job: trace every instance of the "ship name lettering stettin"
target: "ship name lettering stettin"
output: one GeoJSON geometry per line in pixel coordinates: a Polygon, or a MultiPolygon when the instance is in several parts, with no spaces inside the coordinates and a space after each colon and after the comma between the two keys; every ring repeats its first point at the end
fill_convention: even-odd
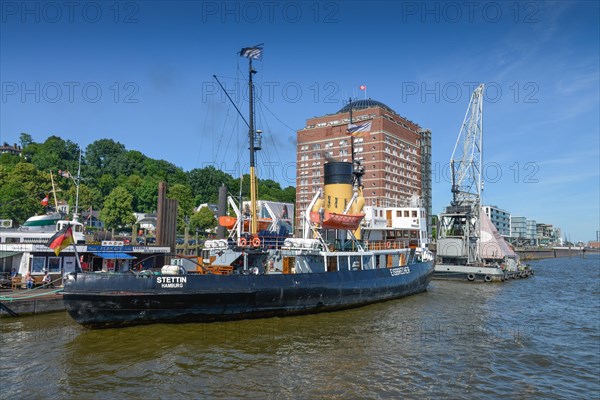
{"type": "Polygon", "coordinates": [[[157,282],[159,285],[160,283],[162,288],[182,288],[187,281],[187,277],[168,277],[162,276],[164,277],[157,277],[157,282]]]}

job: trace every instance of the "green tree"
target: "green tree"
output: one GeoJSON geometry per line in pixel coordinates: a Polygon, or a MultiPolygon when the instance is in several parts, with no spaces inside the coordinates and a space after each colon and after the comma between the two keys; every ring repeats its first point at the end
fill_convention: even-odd
{"type": "Polygon", "coordinates": [[[7,167],[12,165],[13,168],[18,163],[22,161],[22,159],[18,156],[11,154],[7,153],[3,153],[1,154],[0,155],[0,165],[7,166],[7,167]]]}
{"type": "Polygon", "coordinates": [[[103,174],[100,178],[96,180],[95,185],[100,192],[103,197],[107,196],[113,189],[117,186],[116,179],[113,175],[109,174],[103,174]]]}
{"type": "Polygon", "coordinates": [[[24,162],[7,165],[0,165],[0,217],[4,219],[12,219],[17,225],[22,223],[28,218],[37,214],[43,213],[44,209],[40,202],[43,197],[51,192],[51,186],[49,176],[37,170],[32,164],[24,162]]]}
{"type": "Polygon", "coordinates": [[[19,142],[22,148],[23,149],[32,144],[33,143],[34,143],[32,136],[26,133],[21,133],[19,137],[19,142]]]}
{"type": "Polygon", "coordinates": [[[191,188],[195,200],[195,204],[210,203],[216,203],[218,199],[218,193],[219,187],[223,184],[225,184],[231,192],[237,193],[238,191],[236,181],[228,174],[211,166],[200,169],[192,169],[187,175],[189,184],[191,188]]]}
{"type": "Polygon", "coordinates": [[[135,222],[132,206],[133,196],[123,187],[118,186],[107,196],[104,202],[104,205],[100,213],[100,218],[109,229],[123,228],[128,227],[135,222]]]}
{"type": "Polygon", "coordinates": [[[85,159],[87,166],[87,170],[86,172],[90,178],[95,179],[100,178],[102,175],[109,174],[115,177],[121,173],[118,169],[119,164],[117,161],[122,154],[126,152],[125,146],[120,143],[116,142],[111,139],[102,139],[94,142],[87,146],[85,159]]]}
{"type": "Polygon", "coordinates": [[[11,185],[2,185],[0,188],[0,219],[11,219],[17,225],[21,224],[28,218],[36,214],[36,212],[40,209],[39,204],[29,197],[27,192],[21,186],[11,185]]]}
{"type": "Polygon", "coordinates": [[[173,164],[163,160],[156,160],[148,158],[145,161],[145,167],[146,175],[156,178],[159,180],[166,181],[169,185],[180,184],[187,184],[187,176],[183,170],[173,164]]]}
{"type": "Polygon", "coordinates": [[[207,207],[203,207],[200,211],[194,213],[190,219],[190,230],[194,231],[198,228],[201,232],[205,232],[208,229],[214,229],[217,224],[217,220],[214,215],[212,211],[207,207]]]}
{"type": "Polygon", "coordinates": [[[57,136],[51,136],[42,144],[38,144],[32,143],[23,151],[27,152],[32,164],[39,170],[55,170],[59,169],[71,171],[76,171],[79,157],[79,149],[77,145],[69,140],[66,141],[57,136]]]}
{"type": "Polygon", "coordinates": [[[147,177],[138,185],[136,187],[133,192],[134,196],[135,211],[147,213],[156,212],[158,200],[158,179],[151,177],[147,177]]]}
{"type": "MultiPolygon", "coordinates": [[[[85,184],[80,184],[79,195],[79,209],[78,211],[81,215],[81,212],[89,210],[91,208],[97,210],[101,208],[103,203],[102,200],[102,196],[99,190],[95,187],[91,187],[85,184]]],[[[77,193],[76,192],[76,186],[73,184],[67,192],[67,202],[73,207],[75,206],[77,193]]]]}
{"type": "Polygon", "coordinates": [[[281,193],[279,199],[281,202],[295,203],[296,197],[296,188],[291,186],[287,186],[281,193]]]}

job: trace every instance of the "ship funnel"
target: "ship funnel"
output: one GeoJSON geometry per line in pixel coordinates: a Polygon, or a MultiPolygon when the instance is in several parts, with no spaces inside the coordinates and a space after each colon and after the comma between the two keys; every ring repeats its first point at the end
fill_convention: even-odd
{"type": "Polygon", "coordinates": [[[343,213],[352,198],[353,194],[352,183],[353,179],[352,170],[352,164],[349,162],[329,162],[324,165],[324,203],[325,211],[336,213],[343,213]]]}

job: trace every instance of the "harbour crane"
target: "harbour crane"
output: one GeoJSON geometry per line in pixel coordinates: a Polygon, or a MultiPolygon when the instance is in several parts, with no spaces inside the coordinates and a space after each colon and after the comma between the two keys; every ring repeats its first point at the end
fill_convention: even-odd
{"type": "Polygon", "coordinates": [[[483,189],[482,170],[483,163],[482,156],[482,142],[483,102],[484,84],[480,84],[473,92],[451,157],[450,163],[452,178],[452,200],[445,212],[440,215],[440,242],[447,245],[438,249],[438,255],[460,259],[461,264],[471,265],[482,261],[478,250],[480,234],[481,194],[483,189]]]}

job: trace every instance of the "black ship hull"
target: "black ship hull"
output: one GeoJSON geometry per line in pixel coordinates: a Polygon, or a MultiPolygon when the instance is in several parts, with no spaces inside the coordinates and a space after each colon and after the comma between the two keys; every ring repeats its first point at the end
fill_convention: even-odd
{"type": "Polygon", "coordinates": [[[75,321],[89,328],[104,328],[156,323],[208,322],[305,314],[345,309],[407,296],[425,291],[432,277],[433,267],[431,262],[422,262],[403,267],[317,273],[248,275],[237,274],[229,275],[160,275],[106,274],[80,273],[73,276],[65,283],[63,297],[67,311],[75,321]]]}

